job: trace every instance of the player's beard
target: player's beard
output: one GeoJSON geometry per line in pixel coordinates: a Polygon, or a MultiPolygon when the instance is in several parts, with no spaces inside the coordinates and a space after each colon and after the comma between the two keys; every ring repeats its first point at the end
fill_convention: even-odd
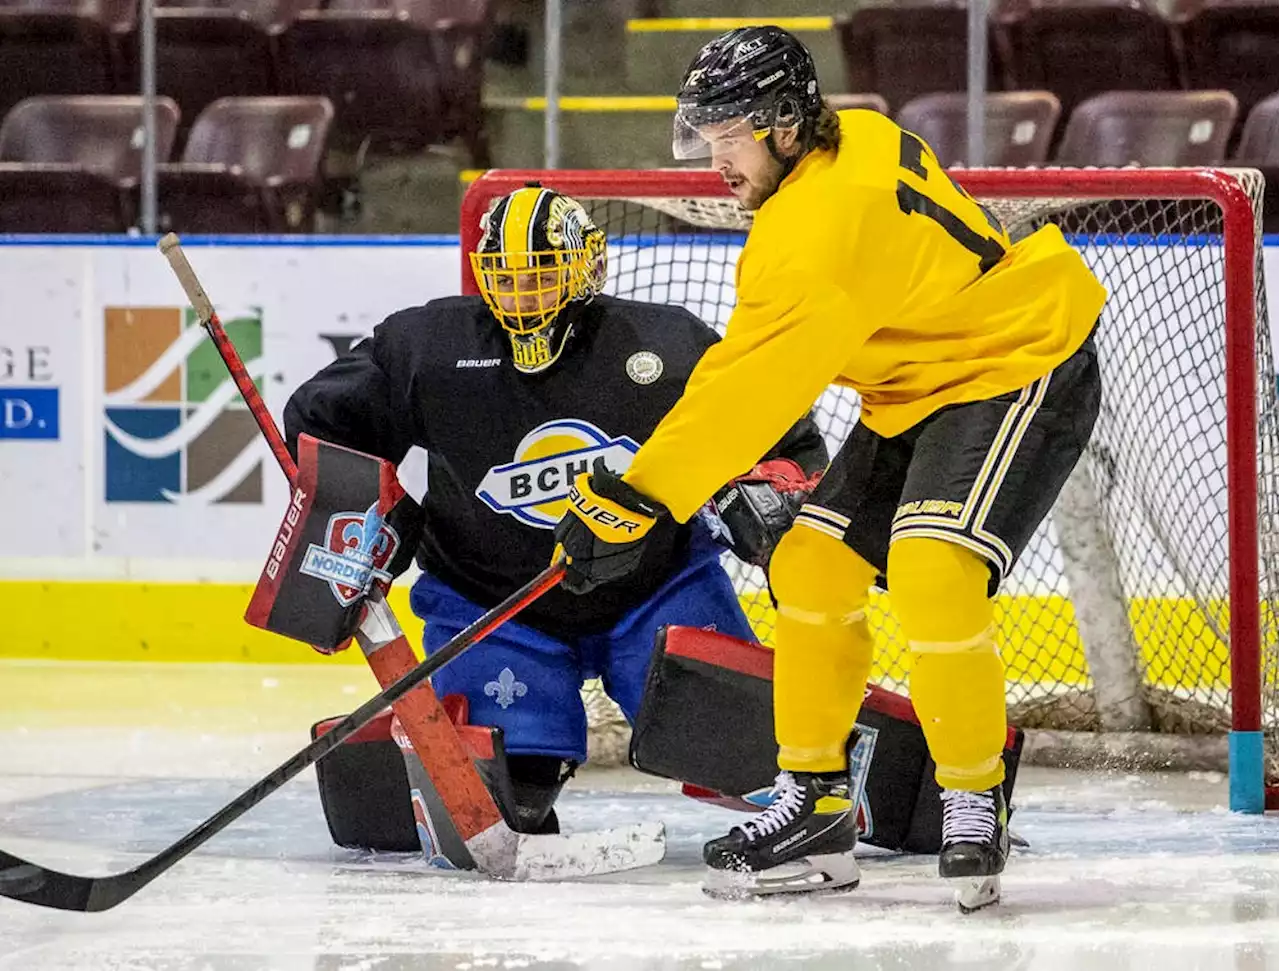
{"type": "Polygon", "coordinates": [[[767,161],[767,166],[758,177],[749,179],[745,184],[746,192],[738,198],[743,208],[749,211],[754,211],[760,208],[777,190],[785,174],[784,166],[770,154],[767,161]]]}

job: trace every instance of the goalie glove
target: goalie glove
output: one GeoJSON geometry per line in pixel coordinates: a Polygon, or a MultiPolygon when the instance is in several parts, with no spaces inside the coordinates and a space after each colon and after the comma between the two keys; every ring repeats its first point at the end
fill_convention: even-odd
{"type": "Polygon", "coordinates": [[[563,552],[568,557],[563,586],[571,592],[583,595],[601,584],[622,579],[639,565],[647,536],[659,518],[667,513],[666,508],[635,490],[605,466],[603,458],[596,458],[592,473],[582,473],[577,476],[570,491],[568,510],[555,529],[556,546],[553,560],[563,552]]]}
{"type": "Polygon", "coordinates": [[[776,544],[792,524],[798,512],[818,482],[821,472],[808,477],[797,463],[789,459],[777,458],[759,463],[749,472],[733,480],[710,501],[705,514],[714,535],[728,546],[739,559],[762,568],[766,567],[776,544]]]}

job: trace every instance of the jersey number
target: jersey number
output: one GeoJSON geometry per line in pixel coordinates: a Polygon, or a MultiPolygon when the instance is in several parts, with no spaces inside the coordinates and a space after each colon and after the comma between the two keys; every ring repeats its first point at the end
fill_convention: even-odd
{"type": "MultiPolygon", "coordinates": [[[[1003,257],[1005,251],[1001,242],[971,229],[959,216],[900,178],[897,185],[897,198],[901,211],[907,214],[918,213],[932,220],[944,229],[950,236],[978,258],[981,272],[985,273],[1003,257]]],[[[901,140],[900,167],[926,182],[930,175],[924,164],[924,143],[908,131],[903,131],[901,140]]],[[[961,197],[974,203],[981,210],[990,226],[999,233],[1003,230],[998,220],[984,207],[979,204],[948,176],[945,170],[939,169],[941,176],[961,197]]]]}

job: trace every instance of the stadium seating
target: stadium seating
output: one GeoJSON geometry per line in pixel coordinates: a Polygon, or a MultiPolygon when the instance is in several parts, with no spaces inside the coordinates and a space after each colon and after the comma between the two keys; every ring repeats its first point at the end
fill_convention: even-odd
{"type": "Polygon", "coordinates": [[[454,136],[462,136],[471,152],[474,165],[488,165],[488,149],[484,141],[481,96],[483,28],[487,18],[487,0],[341,0],[340,5],[300,10],[290,30],[282,36],[283,68],[293,93],[326,95],[335,105],[334,143],[347,149],[369,143],[376,151],[391,154],[415,151],[454,136]]]}
{"type": "Polygon", "coordinates": [[[483,167],[489,166],[489,149],[485,132],[483,99],[484,53],[490,17],[490,0],[418,0],[417,22],[428,30],[434,46],[436,60],[442,82],[446,115],[444,135],[445,139],[460,138],[468,150],[472,166],[483,167]]]}
{"type": "Polygon", "coordinates": [[[0,0],[0,118],[22,98],[42,94],[102,94],[122,91],[125,73],[125,46],[135,27],[137,0],[97,0],[94,4],[77,0],[0,0]]]}
{"type": "Polygon", "coordinates": [[[157,91],[174,98],[182,107],[185,117],[194,121],[208,104],[221,97],[271,95],[281,91],[278,63],[279,38],[292,21],[296,0],[158,0],[156,12],[157,60],[157,91]]]}
{"type": "Polygon", "coordinates": [[[1238,111],[1236,98],[1227,91],[1187,92],[1116,92],[1101,94],[1081,103],[1071,114],[1054,161],[1069,166],[1123,166],[1133,164],[1153,166],[1203,166],[1223,163],[1227,142],[1238,111]]]}
{"type": "MultiPolygon", "coordinates": [[[[874,91],[884,97],[892,111],[896,111],[913,98],[933,92],[963,90],[967,85],[968,42],[967,5],[961,0],[877,0],[835,20],[843,52],[848,90],[853,91],[874,91]]],[[[1007,86],[999,51],[1004,43],[993,33],[989,44],[992,55],[987,87],[994,90],[1007,86]]]]}
{"type": "MultiPolygon", "coordinates": [[[[1044,91],[990,93],[986,97],[986,154],[982,164],[993,166],[1029,166],[1043,164],[1048,157],[1050,144],[1061,109],[1058,100],[1052,93],[1044,91]]],[[[903,127],[920,135],[932,148],[944,166],[966,165],[968,98],[965,93],[944,93],[923,96],[912,100],[899,111],[896,120],[903,127]]]]}
{"type": "Polygon", "coordinates": [[[1187,84],[1190,89],[1227,89],[1238,98],[1242,116],[1246,116],[1257,103],[1275,90],[1280,28],[1280,6],[1273,0],[1178,0],[1171,17],[1180,34],[1186,58],[1187,84]]]}
{"type": "Polygon", "coordinates": [[[1184,87],[1181,67],[1165,21],[1150,0],[1005,0],[994,10],[1008,44],[1012,88],[1052,90],[1068,115],[1086,98],[1105,91],[1125,90],[1146,91],[1175,90],[1184,87]]]}
{"type": "MultiPolygon", "coordinates": [[[[459,140],[471,167],[526,164],[542,152],[541,58],[512,64],[490,75],[486,104],[484,54],[496,18],[522,25],[539,44],[541,13],[505,0],[156,0],[158,90],[179,120],[173,145],[183,161],[165,166],[164,185],[173,195],[166,215],[179,227],[269,225],[273,231],[300,231],[313,223],[315,192],[309,187],[281,202],[263,166],[183,152],[187,127],[219,98],[252,96],[328,98],[334,114],[310,149],[330,149],[297,184],[311,186],[323,164],[327,181],[326,209],[362,231],[380,231],[384,213],[408,211],[390,192],[440,210],[437,221],[414,232],[450,229],[454,198],[424,198],[452,182],[454,158],[422,150],[459,140]],[[355,186],[341,200],[334,187],[355,186]]],[[[1225,159],[1274,171],[1263,154],[1267,98],[1277,89],[1278,8],[1274,0],[990,0],[986,164],[1222,164],[1225,159]],[[1229,110],[1223,92],[1235,95],[1239,113],[1229,110]]],[[[814,51],[832,105],[888,113],[929,141],[947,166],[966,158],[967,0],[852,0],[832,19],[796,0],[776,0],[768,16],[792,16],[814,51]]],[[[607,120],[580,104],[565,105],[561,125],[561,165],[599,167],[667,164],[662,108],[648,104],[670,96],[684,54],[663,47],[674,34],[640,31],[629,18],[668,16],[691,51],[720,28],[698,18],[742,14],[744,0],[607,0],[577,0],[580,20],[592,8],[622,33],[601,48],[569,29],[580,56],[566,67],[564,95],[581,103],[582,86],[600,102],[616,94],[636,104],[610,107],[607,120]]],[[[30,94],[131,95],[139,88],[139,0],[0,0],[0,116],[30,94]]],[[[128,226],[136,213],[136,193],[102,186],[135,175],[106,175],[128,151],[103,149],[105,161],[91,173],[73,161],[16,160],[3,156],[4,212],[28,227],[42,220],[15,211],[49,195],[48,225],[103,229],[128,226]],[[105,192],[115,201],[93,216],[87,211],[105,192]]],[[[1268,218],[1273,220],[1275,185],[1268,182],[1268,218]]]]}
{"type": "Polygon", "coordinates": [[[1263,212],[1264,232],[1277,233],[1277,190],[1280,183],[1280,174],[1277,170],[1280,165],[1280,95],[1273,93],[1268,97],[1258,102],[1250,112],[1243,127],[1243,131],[1232,160],[1232,164],[1260,169],[1266,177],[1263,212]]]}
{"type": "Polygon", "coordinates": [[[158,187],[161,228],[168,230],[215,233],[302,232],[311,231],[320,183],[320,168],[335,110],[326,97],[308,97],[230,98],[215,100],[194,122],[180,162],[159,166],[158,187]]]}
{"type": "MultiPolygon", "coordinates": [[[[113,96],[58,97],[46,96],[25,99],[8,114],[0,126],[0,232],[123,232],[134,222],[134,195],[141,172],[143,107],[139,97],[113,96]]],[[[157,159],[166,159],[171,151],[179,118],[178,108],[171,99],[160,98],[154,108],[157,159]]]]}

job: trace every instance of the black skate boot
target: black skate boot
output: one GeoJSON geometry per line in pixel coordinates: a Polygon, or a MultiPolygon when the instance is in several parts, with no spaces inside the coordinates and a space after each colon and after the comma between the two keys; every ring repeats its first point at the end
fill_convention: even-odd
{"type": "Polygon", "coordinates": [[[855,808],[850,799],[848,777],[842,773],[818,774],[782,771],[775,781],[773,802],[765,811],[733,829],[727,835],[705,844],[703,854],[708,871],[702,890],[710,896],[729,898],[786,893],[826,892],[857,887],[861,875],[853,854],[857,834],[855,808]]]}
{"type": "Polygon", "coordinates": [[[1009,851],[1008,813],[1001,785],[981,793],[943,788],[941,795],[943,807],[942,846],[939,856],[939,876],[952,882],[956,890],[956,902],[961,912],[968,913],[998,902],[1000,895],[1000,879],[1009,851]]]}

